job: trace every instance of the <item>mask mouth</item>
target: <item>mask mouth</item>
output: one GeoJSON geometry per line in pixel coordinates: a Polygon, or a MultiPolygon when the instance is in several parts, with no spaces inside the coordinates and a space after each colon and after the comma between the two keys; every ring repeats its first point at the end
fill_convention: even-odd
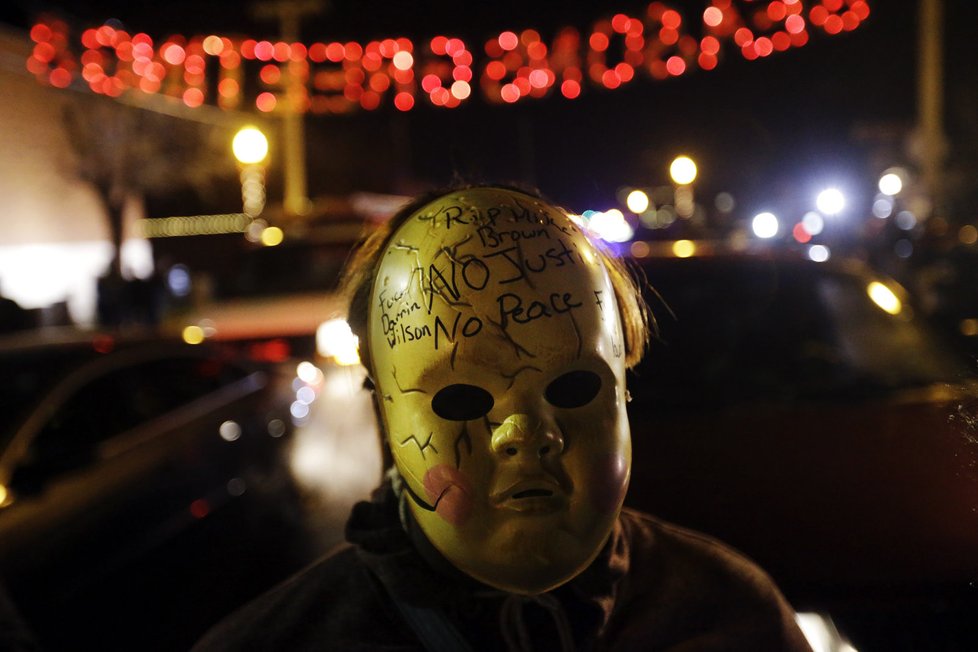
{"type": "Polygon", "coordinates": [[[554,495],[554,490],[539,488],[541,489],[528,489],[516,492],[511,496],[510,500],[517,500],[526,498],[543,497],[550,497],[554,495]]]}
{"type": "Polygon", "coordinates": [[[517,511],[536,511],[540,509],[553,509],[562,506],[566,501],[566,495],[555,481],[549,478],[537,477],[518,481],[492,497],[492,502],[498,507],[513,509],[517,511]]]}

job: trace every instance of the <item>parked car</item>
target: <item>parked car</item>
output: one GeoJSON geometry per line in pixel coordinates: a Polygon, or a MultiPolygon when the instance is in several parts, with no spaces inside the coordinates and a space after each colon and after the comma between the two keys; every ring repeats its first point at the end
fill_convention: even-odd
{"type": "Polygon", "coordinates": [[[931,650],[976,649],[978,637],[978,442],[975,437],[978,404],[974,370],[947,350],[914,313],[912,302],[899,285],[858,263],[818,263],[785,254],[726,251],[700,243],[693,256],[677,258],[666,243],[636,249],[650,254],[634,260],[646,276],[659,330],[644,361],[630,379],[634,465],[628,502],[662,517],[713,534],[753,557],[776,578],[799,610],[829,612],[858,650],[931,650]]]}
{"type": "Polygon", "coordinates": [[[24,337],[0,350],[0,395],[4,406],[0,432],[0,578],[42,643],[58,649],[70,641],[99,641],[100,649],[150,649],[154,637],[161,649],[185,646],[203,628],[233,606],[287,574],[288,547],[278,540],[263,549],[263,537],[288,537],[289,508],[296,509],[283,454],[291,432],[288,401],[278,398],[274,366],[249,360],[230,348],[154,340],[125,340],[103,333],[53,342],[24,337]],[[222,579],[240,594],[222,595],[219,583],[209,588],[208,572],[217,576],[251,564],[251,572],[222,579]],[[184,591],[198,591],[196,604],[177,599],[184,591]],[[187,612],[178,620],[168,620],[167,609],[187,612]],[[227,568],[208,568],[206,564],[225,564],[227,568]]]}

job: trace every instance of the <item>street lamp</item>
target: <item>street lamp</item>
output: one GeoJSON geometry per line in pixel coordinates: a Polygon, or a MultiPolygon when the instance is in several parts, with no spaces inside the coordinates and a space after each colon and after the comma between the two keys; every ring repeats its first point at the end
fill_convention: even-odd
{"type": "Polygon", "coordinates": [[[831,216],[840,213],[845,206],[846,201],[845,197],[841,191],[835,188],[827,188],[819,193],[816,199],[816,206],[823,214],[831,216]]]}
{"type": "Polygon", "coordinates": [[[697,175],[697,167],[695,163],[690,157],[683,155],[675,158],[670,165],[669,169],[671,178],[676,185],[674,202],[677,214],[682,217],[689,218],[694,214],[695,204],[691,185],[697,175]]]}
{"type": "Polygon", "coordinates": [[[635,189],[628,194],[626,200],[626,205],[631,212],[639,215],[645,212],[649,207],[650,201],[647,193],[639,189],[635,189]]]}
{"type": "Polygon", "coordinates": [[[878,182],[878,186],[881,193],[891,197],[900,193],[903,188],[903,181],[900,175],[895,172],[885,172],[880,178],[878,182]]]}
{"type": "Polygon", "coordinates": [[[264,163],[268,153],[268,139],[257,127],[248,126],[241,129],[236,133],[232,141],[232,151],[240,167],[240,179],[242,187],[243,212],[253,219],[260,215],[265,205],[264,163]]]}
{"type": "Polygon", "coordinates": [[[236,133],[232,141],[232,151],[236,159],[243,165],[255,165],[264,161],[268,153],[268,139],[257,127],[248,126],[241,129],[236,133]]]}
{"type": "Polygon", "coordinates": [[[691,184],[695,179],[697,175],[697,167],[694,161],[690,157],[683,155],[675,158],[672,162],[669,169],[672,180],[678,185],[683,186],[691,184]]]}
{"type": "Polygon", "coordinates": [[[780,228],[780,224],[778,219],[773,213],[767,212],[763,212],[754,216],[752,223],[752,230],[757,237],[764,239],[770,239],[777,235],[780,228]]]}

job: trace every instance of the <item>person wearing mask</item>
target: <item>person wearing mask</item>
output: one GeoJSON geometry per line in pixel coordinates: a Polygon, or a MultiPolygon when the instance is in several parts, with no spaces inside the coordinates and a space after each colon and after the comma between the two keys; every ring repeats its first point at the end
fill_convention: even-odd
{"type": "Polygon", "coordinates": [[[753,563],[712,538],[623,507],[632,469],[625,372],[641,359],[648,339],[649,317],[638,286],[620,263],[589,239],[566,212],[536,195],[507,187],[475,185],[420,197],[364,242],[349,264],[345,283],[350,297],[349,322],[357,335],[391,465],[372,501],[356,504],[347,526],[347,544],[226,619],[201,640],[195,650],[501,650],[522,651],[617,650],[799,652],[810,649],[788,604],[770,578],[753,563]]]}

